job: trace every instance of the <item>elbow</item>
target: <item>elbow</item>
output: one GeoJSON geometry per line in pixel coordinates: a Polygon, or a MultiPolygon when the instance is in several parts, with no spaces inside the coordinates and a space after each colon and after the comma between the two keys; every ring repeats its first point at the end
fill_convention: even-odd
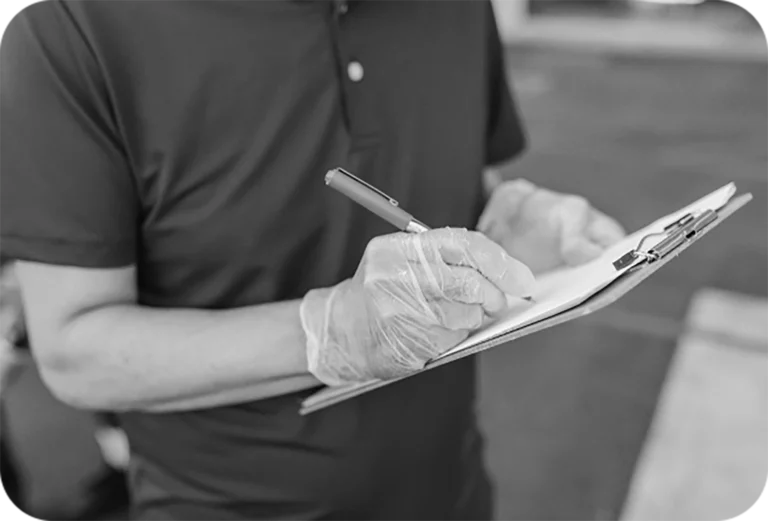
{"type": "MultiPolygon", "coordinates": [[[[44,384],[58,400],[77,408],[112,410],[131,397],[129,390],[136,377],[127,370],[119,352],[110,347],[116,344],[114,330],[125,308],[136,305],[135,270],[133,266],[122,268],[86,268],[31,262],[19,262],[17,268],[19,279],[25,298],[27,325],[32,352],[44,384]]],[[[134,391],[140,392],[141,388],[134,384],[134,391]]]]}
{"type": "Polygon", "coordinates": [[[73,384],[73,378],[69,375],[63,374],[59,371],[40,366],[40,375],[44,384],[53,396],[59,401],[65,404],[78,409],[93,410],[109,410],[109,404],[107,404],[99,392],[95,391],[87,392],[83,385],[73,384]]]}
{"type": "Polygon", "coordinates": [[[57,348],[38,350],[35,357],[40,375],[44,384],[55,398],[65,404],[78,409],[91,410],[103,410],[114,411],[120,408],[115,391],[115,386],[109,384],[110,376],[98,370],[96,360],[83,353],[74,354],[77,350],[62,346],[57,348]]]}
{"type": "Polygon", "coordinates": [[[96,315],[88,313],[63,322],[60,326],[30,331],[31,346],[42,381],[54,397],[61,402],[77,409],[119,412],[137,409],[140,404],[141,391],[136,384],[136,377],[126,370],[125,361],[109,347],[109,341],[101,331],[107,329],[99,325],[96,315]]]}
{"type": "Polygon", "coordinates": [[[44,384],[54,397],[59,401],[74,408],[88,410],[113,410],[115,403],[104,389],[88,383],[89,379],[83,372],[75,370],[65,370],[44,364],[39,364],[39,370],[41,378],[44,384]]]}

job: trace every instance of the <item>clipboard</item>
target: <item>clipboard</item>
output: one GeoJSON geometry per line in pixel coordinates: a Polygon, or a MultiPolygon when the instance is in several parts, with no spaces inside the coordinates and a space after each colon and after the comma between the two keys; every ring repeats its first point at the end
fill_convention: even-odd
{"type": "Polygon", "coordinates": [[[500,334],[471,346],[438,358],[426,364],[424,368],[408,375],[390,380],[377,380],[365,383],[335,388],[324,388],[303,401],[299,413],[303,415],[309,414],[402,380],[494,347],[593,313],[615,302],[687,249],[723,222],[752,199],[752,195],[748,193],[731,197],[722,207],[698,212],[685,212],[661,232],[642,236],[637,245],[612,260],[613,269],[621,273],[611,282],[581,302],[565,310],[506,333],[500,334]],[[647,247],[648,242],[656,243],[647,247]]]}

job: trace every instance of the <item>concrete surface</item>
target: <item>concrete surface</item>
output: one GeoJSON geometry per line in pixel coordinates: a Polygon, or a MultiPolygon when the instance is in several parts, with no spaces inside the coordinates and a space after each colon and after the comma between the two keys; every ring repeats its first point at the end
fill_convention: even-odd
{"type": "Polygon", "coordinates": [[[627,521],[663,520],[692,521],[718,521],[732,518],[746,511],[757,499],[763,490],[768,474],[768,314],[768,300],[751,298],[716,290],[702,290],[695,295],[688,318],[689,331],[682,337],[636,472],[623,518],[627,521]]]}

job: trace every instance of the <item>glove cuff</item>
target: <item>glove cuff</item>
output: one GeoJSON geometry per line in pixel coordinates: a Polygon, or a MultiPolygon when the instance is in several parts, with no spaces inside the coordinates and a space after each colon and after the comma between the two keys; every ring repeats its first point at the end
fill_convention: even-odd
{"type": "Polygon", "coordinates": [[[309,372],[326,385],[331,385],[319,369],[321,366],[320,359],[323,345],[327,344],[328,334],[328,326],[332,299],[337,287],[316,289],[309,291],[304,297],[300,305],[299,311],[301,324],[306,339],[305,348],[309,372]]]}
{"type": "Polygon", "coordinates": [[[300,319],[306,338],[306,352],[308,369],[319,381],[328,386],[337,386],[366,380],[359,362],[350,350],[350,345],[355,345],[355,341],[363,341],[350,334],[345,328],[355,324],[356,319],[343,304],[345,292],[351,281],[346,280],[333,287],[312,290],[306,294],[300,306],[300,319]]]}

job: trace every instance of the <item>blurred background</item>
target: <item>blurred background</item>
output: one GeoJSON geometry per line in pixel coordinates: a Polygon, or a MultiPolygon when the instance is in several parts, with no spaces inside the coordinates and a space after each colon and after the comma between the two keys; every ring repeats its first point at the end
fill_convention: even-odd
{"type": "MultiPolygon", "coordinates": [[[[633,231],[731,181],[755,199],[723,225],[613,306],[590,316],[480,354],[482,373],[481,417],[488,441],[488,464],[497,483],[497,518],[537,520],[719,520],[734,517],[752,505],[764,487],[768,470],[768,79],[766,38],[755,20],[738,6],[716,0],[493,0],[506,49],[509,75],[530,135],[530,151],[503,174],[508,178],[523,177],[554,190],[581,193],[633,231]]],[[[96,418],[61,405],[43,388],[35,369],[20,351],[12,361],[4,355],[2,458],[4,484],[26,511],[43,519],[126,519],[122,469],[129,456],[119,431],[104,417],[96,418]]],[[[13,306],[4,290],[3,313],[13,306]]]]}

